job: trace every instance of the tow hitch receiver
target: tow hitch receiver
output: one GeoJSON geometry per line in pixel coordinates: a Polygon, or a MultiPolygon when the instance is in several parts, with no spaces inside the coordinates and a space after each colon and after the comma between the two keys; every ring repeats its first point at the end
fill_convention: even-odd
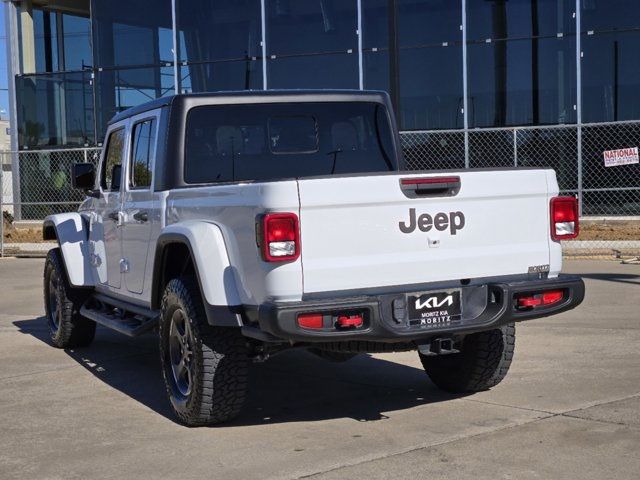
{"type": "Polygon", "coordinates": [[[453,339],[449,338],[435,338],[437,339],[432,339],[430,343],[426,344],[419,345],[418,349],[421,354],[425,356],[431,356],[453,354],[461,352],[454,348],[454,343],[453,339]]]}

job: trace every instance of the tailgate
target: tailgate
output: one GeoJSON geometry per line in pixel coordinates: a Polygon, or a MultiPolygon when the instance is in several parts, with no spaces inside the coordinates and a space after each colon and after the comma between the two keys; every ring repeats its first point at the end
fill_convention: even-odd
{"type": "Polygon", "coordinates": [[[529,267],[549,264],[549,206],[546,172],[542,170],[508,170],[502,171],[471,171],[436,174],[412,173],[299,180],[300,216],[304,293],[319,292],[417,284],[431,282],[528,273],[529,267]],[[428,190],[444,186],[428,184],[434,178],[460,177],[459,189],[448,182],[450,197],[442,190],[428,190]],[[414,179],[404,183],[416,183],[416,179],[425,179],[425,188],[415,192],[410,185],[401,187],[401,179],[414,179]]]}

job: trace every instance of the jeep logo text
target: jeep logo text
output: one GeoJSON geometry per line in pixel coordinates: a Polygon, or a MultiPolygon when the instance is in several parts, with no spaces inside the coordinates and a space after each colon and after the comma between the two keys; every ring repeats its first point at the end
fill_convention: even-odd
{"type": "Polygon", "coordinates": [[[414,232],[416,228],[423,232],[428,232],[434,228],[438,231],[450,230],[451,235],[456,235],[458,230],[463,229],[466,223],[464,214],[462,212],[438,213],[433,216],[425,213],[416,218],[416,210],[412,207],[409,211],[409,220],[406,222],[399,222],[399,228],[402,233],[408,234],[414,232]]]}

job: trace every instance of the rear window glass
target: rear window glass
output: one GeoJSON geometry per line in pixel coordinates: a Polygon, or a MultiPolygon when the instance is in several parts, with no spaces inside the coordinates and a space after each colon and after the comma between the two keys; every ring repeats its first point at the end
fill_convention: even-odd
{"type": "Polygon", "coordinates": [[[234,105],[196,107],[189,112],[187,122],[184,177],[187,183],[194,184],[250,180],[261,181],[322,175],[396,171],[397,166],[391,133],[385,107],[374,103],[358,103],[324,102],[312,103],[234,105]]]}
{"type": "Polygon", "coordinates": [[[313,153],[318,152],[318,142],[317,123],[314,117],[296,116],[290,117],[272,117],[268,119],[269,144],[271,153],[278,154],[313,153]]]}

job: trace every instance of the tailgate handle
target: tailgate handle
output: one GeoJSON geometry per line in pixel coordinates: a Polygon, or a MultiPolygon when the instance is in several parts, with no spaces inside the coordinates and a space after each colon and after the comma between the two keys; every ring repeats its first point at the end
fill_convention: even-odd
{"type": "Polygon", "coordinates": [[[401,191],[409,198],[440,197],[447,196],[453,196],[457,195],[461,187],[461,180],[459,176],[446,176],[442,177],[427,177],[405,178],[400,180],[401,191]]]}

